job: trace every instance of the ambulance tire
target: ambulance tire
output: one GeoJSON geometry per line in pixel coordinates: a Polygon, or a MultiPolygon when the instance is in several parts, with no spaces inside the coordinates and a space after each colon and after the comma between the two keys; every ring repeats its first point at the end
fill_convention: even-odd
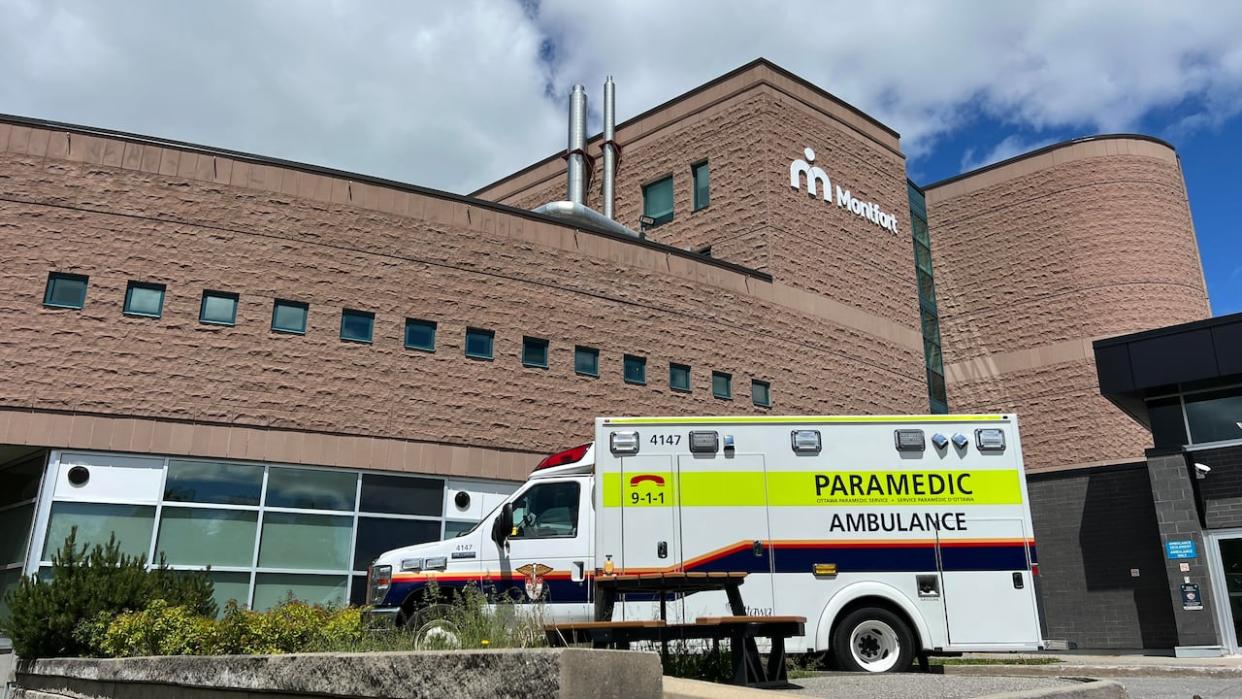
{"type": "Polygon", "coordinates": [[[458,629],[452,619],[453,606],[444,604],[434,604],[417,609],[405,619],[404,628],[414,636],[415,647],[420,650],[452,650],[460,647],[458,629]]]}
{"type": "Polygon", "coordinates": [[[864,672],[906,672],[911,668],[915,653],[913,634],[904,620],[898,615],[888,609],[877,607],[863,607],[851,611],[839,620],[832,634],[831,647],[836,663],[842,670],[864,672]]]}

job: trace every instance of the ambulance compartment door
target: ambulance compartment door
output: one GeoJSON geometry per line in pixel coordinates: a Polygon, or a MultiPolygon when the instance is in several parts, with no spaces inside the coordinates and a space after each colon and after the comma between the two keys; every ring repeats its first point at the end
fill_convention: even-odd
{"type": "MultiPolygon", "coordinates": [[[[764,454],[728,454],[723,452],[715,454],[683,454],[678,457],[678,491],[680,511],[682,567],[689,572],[740,571],[749,573],[739,590],[749,615],[768,616],[773,615],[773,588],[771,539],[768,518],[764,454]]],[[[688,623],[699,617],[731,614],[725,592],[704,592],[687,596],[683,601],[683,616],[688,623]]]]}
{"type": "MultiPolygon", "coordinates": [[[[622,561],[614,561],[615,570],[631,573],[649,572],[668,569],[676,570],[680,563],[680,542],[678,536],[675,475],[673,471],[673,457],[666,455],[639,455],[621,458],[621,503],[622,561]]],[[[659,618],[659,603],[654,595],[627,595],[623,618],[659,618]]],[[[667,606],[667,621],[672,624],[680,619],[675,613],[676,606],[670,602],[667,606]]]]}
{"type": "Polygon", "coordinates": [[[956,544],[953,539],[942,538],[939,544],[950,645],[994,645],[1039,644],[1041,636],[1038,621],[1035,592],[1030,568],[1029,535],[1021,519],[971,518],[972,529],[986,533],[986,539],[956,544]]]}

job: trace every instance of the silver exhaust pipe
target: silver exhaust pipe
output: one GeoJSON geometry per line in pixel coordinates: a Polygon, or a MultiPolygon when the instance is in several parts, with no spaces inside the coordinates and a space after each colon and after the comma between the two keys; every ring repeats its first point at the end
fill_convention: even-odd
{"type": "Polygon", "coordinates": [[[609,219],[615,219],[614,206],[616,158],[615,131],[615,85],[612,76],[608,76],[604,84],[604,96],[603,117],[604,121],[603,144],[602,214],[609,219]]]}
{"type": "Polygon", "coordinates": [[[585,158],[587,107],[587,95],[583,85],[574,85],[570,95],[570,112],[568,128],[567,161],[567,200],[585,206],[585,158]]]}

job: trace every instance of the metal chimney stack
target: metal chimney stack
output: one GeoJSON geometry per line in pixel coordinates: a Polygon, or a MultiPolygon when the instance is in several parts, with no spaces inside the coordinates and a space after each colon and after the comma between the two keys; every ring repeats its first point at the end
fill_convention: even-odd
{"type": "Polygon", "coordinates": [[[585,206],[585,154],[587,119],[587,95],[584,86],[575,84],[571,90],[568,132],[567,157],[568,163],[567,174],[568,201],[585,206]]]}
{"type": "Polygon", "coordinates": [[[615,219],[614,212],[614,199],[616,160],[615,129],[615,85],[612,76],[608,76],[604,84],[604,97],[603,116],[604,122],[603,145],[602,214],[609,219],[615,219]]]}

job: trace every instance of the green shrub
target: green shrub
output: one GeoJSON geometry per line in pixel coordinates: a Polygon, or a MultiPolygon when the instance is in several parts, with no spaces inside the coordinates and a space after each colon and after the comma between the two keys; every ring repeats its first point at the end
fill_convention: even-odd
{"type": "Polygon", "coordinates": [[[217,611],[210,580],[205,573],[171,571],[161,562],[159,567],[147,571],[145,558],[123,554],[114,536],[104,545],[76,547],[76,527],[52,558],[51,580],[45,581],[33,576],[24,579],[8,593],[6,602],[10,610],[9,617],[0,622],[0,632],[10,637],[17,656],[25,658],[76,656],[98,651],[102,628],[122,612],[143,610],[153,600],[165,600],[170,606],[183,607],[192,615],[213,617],[217,611]],[[80,625],[85,627],[75,634],[80,625]]]}
{"type": "MultiPolygon", "coordinates": [[[[97,634],[91,638],[100,655],[113,657],[164,655],[194,655],[211,653],[215,647],[215,620],[197,615],[185,607],[169,605],[165,600],[153,600],[143,611],[122,613],[111,620],[100,638],[97,634]]],[[[97,628],[92,622],[86,628],[97,628]]]]}
{"type": "Polygon", "coordinates": [[[240,608],[234,601],[227,604],[223,617],[215,624],[212,654],[269,654],[324,651],[340,646],[349,646],[361,640],[364,634],[362,608],[339,609],[307,604],[292,598],[266,612],[256,612],[240,608]]]}

